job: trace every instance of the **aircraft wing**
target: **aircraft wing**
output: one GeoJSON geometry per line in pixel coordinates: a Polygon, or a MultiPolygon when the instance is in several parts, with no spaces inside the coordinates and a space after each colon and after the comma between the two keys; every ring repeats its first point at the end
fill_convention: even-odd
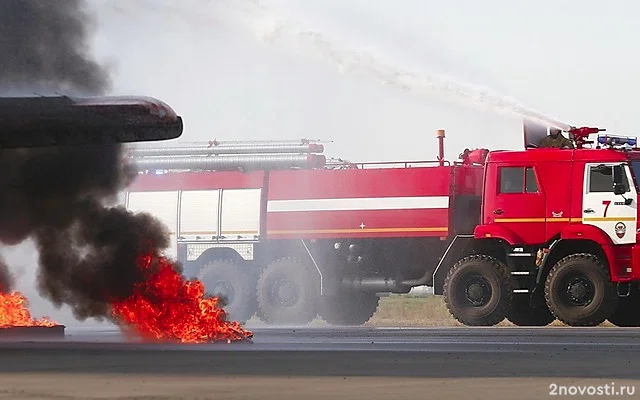
{"type": "Polygon", "coordinates": [[[115,143],[167,140],[180,137],[183,130],[183,120],[169,105],[155,98],[140,96],[105,96],[101,97],[36,96],[32,97],[0,97],[0,148],[12,148],[115,143]]]}

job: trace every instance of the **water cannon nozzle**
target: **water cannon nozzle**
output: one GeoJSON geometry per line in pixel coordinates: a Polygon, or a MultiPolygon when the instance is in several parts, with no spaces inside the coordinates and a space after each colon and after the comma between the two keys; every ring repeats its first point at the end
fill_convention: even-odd
{"type": "Polygon", "coordinates": [[[578,149],[582,148],[584,144],[593,143],[586,140],[591,134],[597,134],[598,132],[607,131],[603,128],[591,127],[583,127],[575,128],[577,127],[572,127],[567,131],[572,137],[575,142],[578,149]]]}
{"type": "Polygon", "coordinates": [[[605,131],[607,130],[603,128],[591,127],[579,127],[581,128],[572,127],[568,132],[576,136],[586,137],[591,134],[595,134],[599,132],[605,131]]]}

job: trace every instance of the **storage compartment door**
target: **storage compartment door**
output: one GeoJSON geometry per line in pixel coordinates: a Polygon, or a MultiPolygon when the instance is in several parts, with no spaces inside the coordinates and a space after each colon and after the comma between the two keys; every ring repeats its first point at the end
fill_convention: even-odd
{"type": "Polygon", "coordinates": [[[183,191],[181,195],[180,210],[180,230],[179,237],[183,240],[192,241],[215,240],[218,235],[218,224],[219,202],[220,190],[195,190],[193,191],[183,191]]]}
{"type": "Polygon", "coordinates": [[[222,195],[222,207],[221,230],[222,240],[257,240],[260,231],[261,189],[224,189],[222,195]]]}

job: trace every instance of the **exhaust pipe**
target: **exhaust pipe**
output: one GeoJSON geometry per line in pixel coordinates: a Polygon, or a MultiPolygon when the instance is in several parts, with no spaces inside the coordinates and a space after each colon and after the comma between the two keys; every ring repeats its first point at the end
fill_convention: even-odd
{"type": "Polygon", "coordinates": [[[410,292],[411,286],[404,285],[396,280],[387,278],[346,278],[342,280],[342,286],[348,288],[358,290],[388,292],[399,294],[405,294],[410,292]]]}

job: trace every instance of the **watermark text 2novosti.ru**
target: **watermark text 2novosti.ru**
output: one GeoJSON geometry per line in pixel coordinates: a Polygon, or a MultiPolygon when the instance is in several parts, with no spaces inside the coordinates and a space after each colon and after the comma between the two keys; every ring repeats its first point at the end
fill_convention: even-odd
{"type": "Polygon", "coordinates": [[[635,393],[635,386],[627,385],[622,385],[618,386],[613,382],[605,384],[597,385],[559,385],[552,382],[549,386],[549,395],[554,396],[629,396],[633,396],[635,393]]]}

